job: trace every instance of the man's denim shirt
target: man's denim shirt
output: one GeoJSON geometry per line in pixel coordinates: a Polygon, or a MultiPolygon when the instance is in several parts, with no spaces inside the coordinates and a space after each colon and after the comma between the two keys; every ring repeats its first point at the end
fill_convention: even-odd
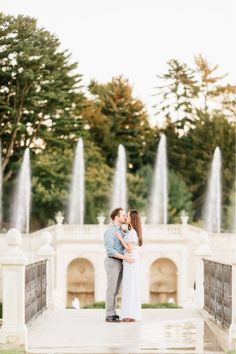
{"type": "Polygon", "coordinates": [[[125,253],[124,252],[124,248],[123,246],[115,234],[117,232],[121,234],[123,238],[123,234],[121,229],[122,228],[116,225],[111,225],[105,233],[104,236],[104,245],[108,256],[113,257],[117,252],[121,254],[125,253]]]}

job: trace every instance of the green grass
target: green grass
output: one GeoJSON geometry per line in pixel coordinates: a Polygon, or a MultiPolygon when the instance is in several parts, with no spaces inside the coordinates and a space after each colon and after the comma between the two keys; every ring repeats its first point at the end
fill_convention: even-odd
{"type": "Polygon", "coordinates": [[[26,352],[21,350],[12,350],[8,349],[10,350],[4,349],[6,350],[2,349],[4,350],[0,350],[0,354],[26,354],[26,352]]]}
{"type": "MultiPolygon", "coordinates": [[[[149,308],[176,308],[181,308],[178,305],[170,303],[160,303],[158,304],[142,304],[142,308],[144,309],[149,308]]],[[[81,307],[84,309],[104,309],[105,307],[105,302],[95,302],[95,303],[81,307]]]]}
{"type": "Polygon", "coordinates": [[[144,304],[146,303],[142,304],[142,309],[153,308],[176,308],[174,309],[178,308],[182,308],[180,307],[176,304],[170,303],[166,303],[150,304],[144,304]]]}
{"type": "Polygon", "coordinates": [[[86,309],[104,309],[105,307],[105,302],[95,302],[95,303],[88,305],[87,305],[81,308],[86,309]]]}

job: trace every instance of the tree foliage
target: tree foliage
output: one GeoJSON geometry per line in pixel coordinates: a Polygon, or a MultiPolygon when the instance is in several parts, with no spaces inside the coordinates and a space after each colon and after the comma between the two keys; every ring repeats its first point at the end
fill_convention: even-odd
{"type": "MultiPolygon", "coordinates": [[[[164,124],[161,130],[166,134],[168,142],[168,159],[169,165],[183,180],[188,187],[189,191],[192,195],[193,211],[194,209],[193,217],[195,221],[201,219],[203,207],[205,200],[207,181],[209,174],[210,166],[215,148],[219,146],[222,153],[222,177],[223,199],[223,215],[225,215],[229,204],[230,194],[235,176],[235,132],[236,86],[225,82],[226,75],[217,75],[218,66],[209,64],[206,59],[200,55],[195,57],[195,67],[191,68],[175,59],[169,62],[167,72],[159,77],[164,83],[159,89],[158,96],[163,101],[157,100],[156,107],[159,118],[164,111],[165,119],[164,124]]],[[[226,227],[225,216],[223,222],[226,227]]]]}
{"type": "Polygon", "coordinates": [[[12,164],[17,161],[26,147],[30,147],[32,152],[45,148],[48,142],[53,139],[58,141],[63,140],[73,140],[73,134],[78,136],[79,124],[75,116],[76,108],[83,100],[83,95],[78,92],[82,76],[74,72],[78,64],[70,62],[70,54],[59,50],[60,43],[58,39],[43,28],[38,28],[36,20],[23,16],[13,17],[0,14],[0,131],[0,137],[2,141],[3,157],[2,167],[6,181],[12,174],[12,164]]]}
{"type": "Polygon", "coordinates": [[[201,220],[209,170],[215,147],[219,146],[222,152],[223,218],[225,228],[229,228],[232,211],[232,193],[235,176],[235,140],[236,86],[228,83],[226,75],[218,74],[218,66],[210,64],[202,55],[195,56],[193,67],[183,63],[176,59],[171,59],[167,64],[167,72],[157,76],[158,84],[155,90],[156,96],[156,113],[159,124],[154,127],[150,125],[147,111],[143,102],[134,96],[132,87],[128,80],[122,76],[116,77],[105,83],[100,83],[94,80],[89,83],[87,95],[83,93],[81,85],[82,76],[78,72],[78,64],[71,62],[69,51],[60,51],[60,43],[56,36],[37,26],[36,20],[26,16],[13,17],[0,14],[0,137],[2,145],[4,185],[4,219],[8,219],[7,210],[10,210],[11,194],[22,159],[25,148],[30,146],[31,154],[33,189],[32,220],[35,228],[44,226],[54,218],[56,211],[61,210],[67,215],[69,192],[75,146],[79,137],[83,137],[85,149],[86,183],[86,206],[85,223],[96,223],[97,215],[102,212],[107,214],[112,196],[112,183],[118,146],[122,144],[126,147],[128,171],[127,175],[129,206],[134,207],[147,214],[150,203],[150,189],[159,137],[162,132],[167,136],[169,175],[169,222],[179,222],[179,214],[183,209],[196,221],[201,220]]]}
{"type": "Polygon", "coordinates": [[[92,138],[99,146],[109,166],[114,166],[117,154],[118,145],[123,143],[127,152],[129,167],[135,171],[142,166],[143,158],[148,149],[149,143],[153,136],[153,133],[148,120],[148,116],[143,103],[140,100],[133,97],[132,88],[127,80],[122,77],[116,77],[106,84],[100,84],[93,80],[89,86],[90,93],[93,95],[94,99],[91,103],[90,109],[86,111],[86,119],[89,125],[92,138]]]}

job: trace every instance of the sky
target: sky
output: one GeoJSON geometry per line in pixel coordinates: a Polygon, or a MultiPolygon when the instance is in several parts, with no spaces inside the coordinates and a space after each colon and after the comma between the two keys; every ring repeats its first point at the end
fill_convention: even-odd
{"type": "Polygon", "coordinates": [[[219,74],[229,73],[228,79],[229,83],[236,83],[236,61],[235,48],[236,20],[236,7],[233,0],[46,0],[0,0],[0,12],[13,15],[24,14],[38,19],[38,25],[45,28],[56,35],[60,39],[62,49],[67,49],[71,52],[73,61],[79,62],[79,71],[83,76],[83,83],[86,87],[92,78],[105,83],[115,76],[121,75],[128,78],[133,87],[135,96],[143,100],[151,117],[151,121],[155,122],[153,106],[155,102],[155,87],[160,84],[157,75],[164,73],[167,67],[166,63],[171,59],[177,59],[193,66],[194,55],[201,54],[211,63],[219,65],[219,74]]]}

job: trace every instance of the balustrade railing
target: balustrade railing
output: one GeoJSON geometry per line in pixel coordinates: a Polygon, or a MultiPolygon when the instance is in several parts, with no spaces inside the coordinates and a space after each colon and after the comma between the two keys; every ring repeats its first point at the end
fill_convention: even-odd
{"type": "Polygon", "coordinates": [[[47,261],[45,260],[30,264],[25,266],[25,323],[27,323],[46,309],[46,271],[47,261]]]}
{"type": "Polygon", "coordinates": [[[212,315],[218,321],[224,326],[229,327],[232,321],[232,266],[225,264],[208,260],[204,260],[204,309],[212,315]]]}

